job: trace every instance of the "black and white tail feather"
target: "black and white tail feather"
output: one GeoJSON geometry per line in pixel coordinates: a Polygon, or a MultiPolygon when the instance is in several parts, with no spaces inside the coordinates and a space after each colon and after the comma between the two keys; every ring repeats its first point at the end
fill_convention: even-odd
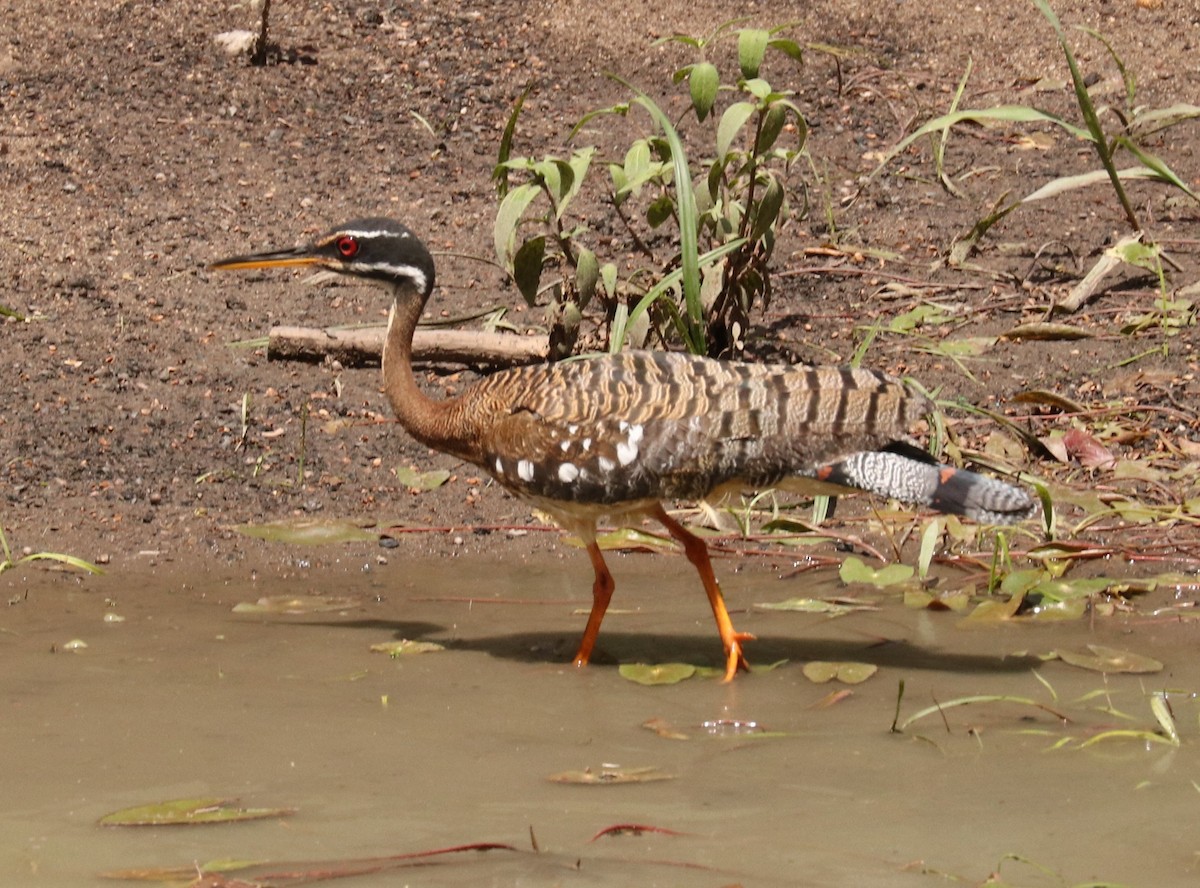
{"type": "Polygon", "coordinates": [[[916,447],[900,443],[879,451],[854,453],[824,467],[816,473],[816,478],[830,483],[861,490],[915,505],[926,506],[940,513],[960,515],[981,523],[998,525],[1013,524],[1031,516],[1036,511],[1036,502],[1026,491],[997,479],[938,463],[916,447]]]}

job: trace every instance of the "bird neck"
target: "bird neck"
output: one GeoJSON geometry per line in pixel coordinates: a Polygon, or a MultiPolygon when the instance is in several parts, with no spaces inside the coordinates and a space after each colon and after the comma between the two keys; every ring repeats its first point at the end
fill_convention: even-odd
{"type": "Polygon", "coordinates": [[[412,364],[413,337],[426,299],[405,285],[396,285],[386,334],[382,362],[384,391],[401,426],[418,441],[440,450],[461,454],[461,442],[471,438],[471,430],[461,428],[461,411],[455,410],[456,400],[440,401],[427,397],[417,384],[412,364]]]}

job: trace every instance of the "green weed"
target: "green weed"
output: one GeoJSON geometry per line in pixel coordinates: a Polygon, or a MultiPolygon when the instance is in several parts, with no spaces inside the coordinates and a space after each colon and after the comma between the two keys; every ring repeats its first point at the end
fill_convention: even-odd
{"type": "Polygon", "coordinates": [[[13,554],[2,527],[0,527],[0,553],[3,557],[0,561],[0,573],[29,562],[40,560],[56,561],[92,574],[100,574],[104,572],[102,568],[90,562],[72,555],[54,552],[34,552],[14,558],[13,554]]]}
{"type": "Polygon", "coordinates": [[[635,109],[648,115],[652,124],[622,150],[599,162],[596,146],[576,147],[569,156],[512,156],[514,134],[525,96],[517,101],[502,138],[495,175],[499,202],[493,235],[497,257],[531,307],[548,293],[552,355],[562,358],[576,349],[586,311],[598,314],[599,346],[611,351],[656,340],[664,346],[680,345],[695,354],[737,354],[742,351],[752,312],[771,297],[770,262],[779,229],[794,212],[793,163],[803,150],[808,130],[789,92],[774,89],[760,71],[769,50],[800,63],[802,49],[775,29],[738,28],[728,21],[705,38],[677,35],[666,39],[695,49],[698,59],[673,73],[675,84],[687,83],[690,106],[683,120],[675,122],[644,91],[617,79],[633,95],[629,101],[588,113],[573,127],[571,140],[635,109]],[[590,245],[597,243],[576,206],[582,195],[610,206],[625,235],[609,241],[612,255],[601,258],[590,245]],[[735,36],[738,48],[738,77],[724,78],[707,53],[715,43],[735,36]],[[711,147],[702,160],[690,155],[702,138],[694,134],[686,140],[680,130],[685,122],[703,129],[711,147]]]}

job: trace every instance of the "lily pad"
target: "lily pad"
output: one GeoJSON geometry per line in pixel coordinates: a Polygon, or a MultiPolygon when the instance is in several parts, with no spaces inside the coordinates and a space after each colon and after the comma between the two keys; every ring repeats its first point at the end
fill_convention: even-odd
{"type": "Polygon", "coordinates": [[[804,665],[803,672],[806,678],[815,683],[824,683],[835,679],[846,684],[859,684],[873,676],[878,670],[878,666],[874,664],[851,662],[810,661],[804,665]]]}
{"type": "Polygon", "coordinates": [[[248,524],[233,526],[235,531],[245,536],[269,541],[293,544],[312,545],[352,542],[366,542],[378,540],[379,534],[365,529],[351,521],[341,520],[301,520],[303,521],[273,522],[258,525],[248,524]]]}
{"type": "Polygon", "coordinates": [[[844,560],[839,570],[839,576],[844,583],[865,583],[881,588],[902,583],[912,578],[915,570],[909,565],[897,564],[888,565],[880,569],[876,570],[869,567],[859,558],[851,556],[844,560]]]}
{"type": "Polygon", "coordinates": [[[362,602],[358,597],[325,595],[293,596],[265,596],[252,603],[245,602],[234,605],[233,613],[272,614],[287,614],[294,615],[325,612],[342,611],[360,606],[362,602]]]}
{"type": "Polygon", "coordinates": [[[172,800],[128,808],[111,813],[99,819],[98,824],[104,826],[136,826],[197,825],[245,821],[285,816],[295,813],[295,808],[243,808],[236,806],[237,799],[211,798],[191,798],[172,800]]]}
{"type": "Polygon", "coordinates": [[[674,775],[663,772],[654,766],[625,768],[616,766],[604,766],[597,770],[587,769],[580,771],[566,771],[550,775],[547,779],[551,782],[584,785],[614,785],[663,781],[674,779],[674,775]]]}
{"type": "Polygon", "coordinates": [[[688,679],[696,675],[697,669],[694,665],[683,663],[666,663],[664,664],[621,664],[618,670],[620,675],[627,680],[644,685],[660,685],[675,684],[688,679]]]}
{"type": "Polygon", "coordinates": [[[434,642],[402,639],[394,641],[379,643],[370,645],[369,650],[373,652],[387,653],[394,658],[402,656],[433,652],[444,651],[446,647],[434,642]]]}
{"type": "Polygon", "coordinates": [[[394,470],[399,483],[413,490],[426,491],[435,489],[445,484],[451,477],[451,472],[447,470],[433,470],[422,472],[413,468],[399,467],[394,470]]]}
{"type": "Polygon", "coordinates": [[[1070,651],[1057,651],[1057,656],[1065,662],[1077,667],[1105,673],[1123,673],[1144,674],[1160,672],[1164,668],[1162,663],[1150,657],[1122,650],[1088,644],[1089,655],[1070,651]]]}

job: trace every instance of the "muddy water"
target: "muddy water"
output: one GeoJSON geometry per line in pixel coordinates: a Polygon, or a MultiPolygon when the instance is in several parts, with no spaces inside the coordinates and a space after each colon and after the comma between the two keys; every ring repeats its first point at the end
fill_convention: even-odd
{"type": "Polygon", "coordinates": [[[907,610],[898,602],[837,619],[750,609],[754,603],[833,591],[832,578],[780,579],[763,565],[718,564],[738,627],[760,635],[749,651],[754,662],[790,661],[772,672],[741,677],[731,686],[699,678],[667,687],[642,687],[619,678],[614,662],[683,661],[717,665],[718,645],[702,595],[681,558],[643,555],[615,559],[618,593],[601,637],[599,662],[583,671],[565,665],[582,627],[588,593],[583,556],[509,564],[494,556],[372,565],[373,550],[347,547],[300,567],[192,564],[120,569],[89,579],[23,568],[0,579],[8,605],[0,614],[0,752],[0,885],[98,885],[101,871],[236,858],[312,865],[480,842],[505,842],[520,850],[456,855],[429,866],[341,881],[339,885],[894,886],[947,884],[945,875],[977,884],[997,868],[1012,885],[1059,885],[1100,879],[1140,886],[1190,885],[1200,880],[1200,723],[1193,693],[1200,688],[1195,626],[1141,618],[965,631],[954,614],[907,610]],[[124,806],[189,796],[236,796],[248,805],[296,807],[293,817],[225,826],[130,829],[98,828],[96,818],[124,806]],[[1167,664],[1160,674],[1109,676],[1021,656],[1090,643],[1135,650],[1167,664]],[[1147,692],[1167,688],[1184,738],[1180,748],[1110,739],[1080,750],[1078,742],[1108,727],[1153,728],[1147,692]],[[905,717],[930,703],[976,694],[1017,695],[1052,705],[1072,720],[1013,703],[956,708],[921,720],[902,734],[889,733],[901,680],[905,717]],[[235,615],[231,607],[266,595],[354,595],[362,602],[341,612],[292,615],[235,615]],[[800,665],[813,659],[876,662],[880,672],[833,706],[818,705],[835,687],[806,681],[800,665]],[[658,768],[675,779],[629,785],[583,786],[552,783],[550,774],[609,765],[658,768]],[[400,637],[442,641],[445,652],[393,659],[367,648],[400,637]],[[749,737],[727,727],[710,734],[706,722],[751,721],[783,736],[749,737]],[[677,832],[589,838],[622,823],[645,824],[677,832]],[[671,739],[641,726],[659,718],[688,739],[671,739]],[[76,638],[87,648],[63,651],[76,638]]]}

